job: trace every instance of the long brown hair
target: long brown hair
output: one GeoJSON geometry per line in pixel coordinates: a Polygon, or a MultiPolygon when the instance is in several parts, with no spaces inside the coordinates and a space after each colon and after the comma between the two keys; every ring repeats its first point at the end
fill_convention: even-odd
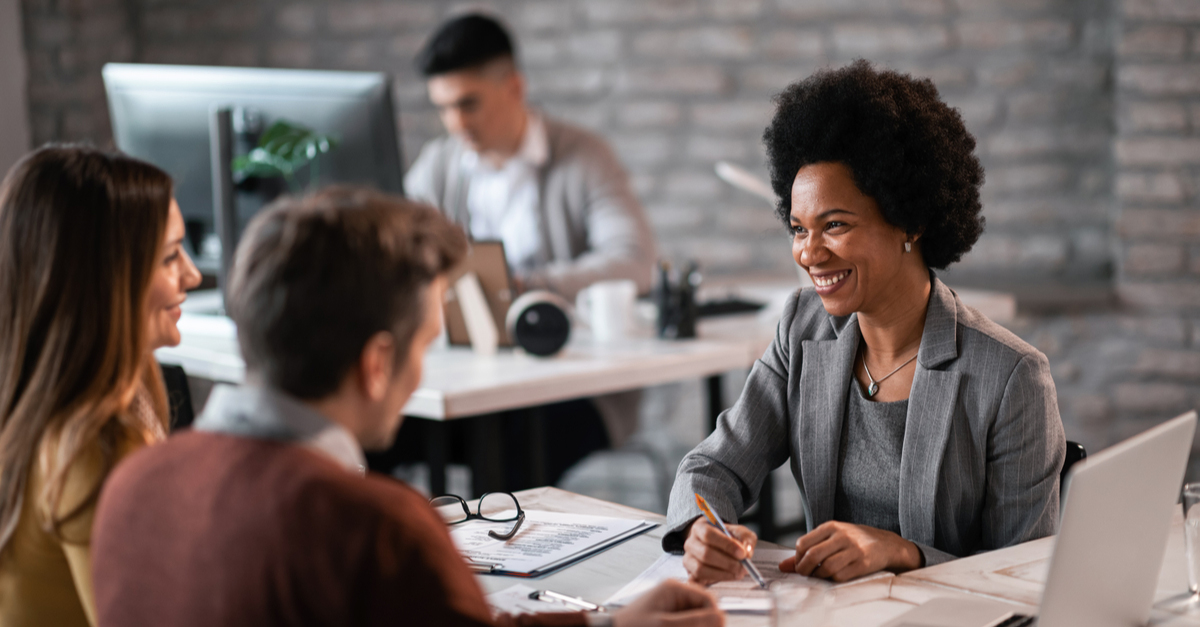
{"type": "Polygon", "coordinates": [[[60,537],[60,526],[94,504],[103,481],[102,475],[85,500],[66,513],[59,510],[68,471],[86,447],[98,444],[106,470],[115,465],[118,445],[127,437],[150,440],[163,432],[167,404],[162,379],[148,347],[146,301],[166,227],[173,190],[170,177],[160,169],[129,157],[81,146],[51,145],[30,153],[13,167],[0,187],[0,550],[9,542],[24,505],[49,513],[42,525],[60,537]],[[35,462],[46,480],[34,504],[21,504],[35,462]],[[147,395],[154,418],[132,406],[139,392],[147,395]]]}

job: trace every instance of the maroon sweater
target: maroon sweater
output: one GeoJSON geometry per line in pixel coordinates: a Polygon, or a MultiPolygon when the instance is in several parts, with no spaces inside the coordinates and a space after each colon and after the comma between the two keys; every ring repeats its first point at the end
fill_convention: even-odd
{"type": "MultiPolygon", "coordinates": [[[[128,457],[108,480],[99,504],[91,541],[97,610],[100,626],[161,626],[384,625],[473,626],[494,624],[479,585],[461,560],[441,520],[417,491],[380,475],[357,476],[318,453],[299,446],[211,433],[185,432],[128,457]]],[[[501,616],[500,624],[582,625],[585,618],[579,614],[501,616]]]]}

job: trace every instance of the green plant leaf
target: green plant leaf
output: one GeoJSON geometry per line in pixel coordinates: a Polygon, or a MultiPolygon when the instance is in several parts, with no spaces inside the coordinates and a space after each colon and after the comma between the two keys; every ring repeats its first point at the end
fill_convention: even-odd
{"type": "Polygon", "coordinates": [[[234,170],[247,176],[258,177],[275,177],[282,176],[286,178],[293,175],[295,169],[293,163],[261,148],[256,148],[244,156],[234,160],[234,170]]]}
{"type": "Polygon", "coordinates": [[[246,155],[235,159],[232,165],[233,172],[246,177],[270,178],[283,177],[292,185],[292,178],[298,170],[313,163],[321,154],[325,154],[337,147],[339,141],[336,137],[318,133],[304,126],[284,120],[279,120],[270,126],[259,139],[258,146],[246,155]]]}

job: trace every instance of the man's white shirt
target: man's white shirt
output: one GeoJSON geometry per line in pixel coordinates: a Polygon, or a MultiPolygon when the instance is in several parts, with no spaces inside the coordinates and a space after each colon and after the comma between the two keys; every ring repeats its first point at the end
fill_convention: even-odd
{"type": "Polygon", "coordinates": [[[476,240],[499,240],[503,243],[508,264],[513,269],[531,268],[545,263],[537,208],[539,200],[538,171],[549,159],[549,145],[546,130],[541,118],[535,111],[529,111],[522,143],[517,153],[498,168],[493,166],[474,151],[468,150],[463,153],[462,170],[468,178],[467,206],[470,217],[470,236],[476,240]]]}

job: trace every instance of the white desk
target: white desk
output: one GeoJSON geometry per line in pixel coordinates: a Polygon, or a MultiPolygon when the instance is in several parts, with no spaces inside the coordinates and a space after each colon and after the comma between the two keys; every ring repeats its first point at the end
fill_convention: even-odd
{"type": "MultiPolygon", "coordinates": [[[[893,596],[908,600],[924,600],[920,597],[929,586],[947,590],[987,596],[1021,605],[1029,612],[1035,611],[1040,601],[1055,538],[1045,538],[1006,549],[962,559],[900,575],[893,586],[893,596]]],[[[1182,512],[1176,512],[1158,579],[1158,586],[1154,598],[1156,606],[1187,593],[1188,587],[1184,547],[1182,512]]],[[[1200,625],[1200,619],[1181,616],[1156,608],[1151,613],[1151,625],[1200,625]]]]}
{"type": "MultiPolygon", "coordinates": [[[[834,588],[828,626],[877,626],[934,597],[981,597],[1012,603],[1015,610],[1027,613],[1036,612],[1053,543],[1052,537],[895,576],[888,576],[834,588]]],[[[486,593],[498,591],[518,583],[569,594],[600,604],[654,562],[661,554],[662,526],[577,564],[538,580],[482,575],[477,576],[486,593]]],[[[664,522],[659,515],[552,488],[538,488],[517,493],[523,508],[628,518],[664,522]]],[[[1184,562],[1182,515],[1174,520],[1155,599],[1157,604],[1187,592],[1187,580],[1184,562]]],[[[1178,626],[1200,626],[1200,621],[1154,609],[1151,625],[1178,626]]],[[[732,627],[750,627],[768,624],[765,616],[729,616],[726,623],[732,627]]]]}
{"type": "MultiPolygon", "coordinates": [[[[436,348],[427,353],[423,381],[402,412],[406,415],[440,422],[691,379],[706,378],[710,426],[715,425],[717,414],[725,408],[719,377],[732,370],[751,367],[772,342],[783,303],[798,285],[794,282],[774,280],[742,280],[727,278],[711,287],[714,294],[738,296],[769,303],[760,314],[703,319],[698,326],[699,339],[672,341],[641,337],[610,344],[596,344],[583,334],[575,334],[563,352],[548,358],[533,357],[520,351],[504,350],[493,356],[480,356],[463,347],[436,348]]],[[[179,346],[159,349],[155,354],[159,362],[180,365],[191,376],[226,383],[242,383],[246,370],[236,339],[236,326],[226,317],[202,312],[220,310],[220,294],[209,292],[190,295],[178,325],[182,339],[179,346]]],[[[1016,305],[1009,295],[971,290],[959,290],[960,298],[996,320],[1011,320],[1016,305]]],[[[444,460],[437,455],[446,446],[431,434],[431,490],[444,491],[444,460]]],[[[760,509],[766,513],[774,512],[768,484],[760,509]]],[[[774,536],[774,522],[759,520],[767,537],[774,536]]]]}
{"type": "Polygon", "coordinates": [[[489,357],[475,355],[469,349],[457,347],[427,352],[423,382],[405,408],[405,414],[444,420],[603,394],[719,374],[746,366],[748,357],[744,347],[734,342],[707,340],[666,341],[654,339],[636,339],[605,345],[584,341],[571,343],[554,357],[540,358],[518,351],[508,351],[489,357]]]}
{"type": "MultiPolygon", "coordinates": [[[[649,532],[577,564],[540,579],[532,580],[522,578],[481,575],[477,576],[486,593],[499,591],[517,583],[578,596],[594,603],[601,603],[652,564],[661,554],[662,526],[649,532]]],[[[947,588],[906,575],[897,577],[886,574],[861,581],[836,586],[831,594],[828,626],[874,626],[882,624],[928,599],[940,596],[972,597],[975,593],[965,590],[947,588]]],[[[516,493],[523,508],[620,517],[664,523],[665,519],[659,515],[552,488],[539,488],[516,493]]],[[[729,627],[757,627],[769,624],[767,616],[729,615],[726,620],[729,627]]],[[[759,546],[777,548],[769,542],[759,546]]],[[[1017,606],[1027,611],[1033,608],[1017,606]]]]}
{"type": "MultiPolygon", "coordinates": [[[[735,295],[768,303],[761,314],[702,319],[698,326],[699,340],[667,341],[649,338],[628,340],[610,345],[597,344],[577,334],[560,355],[543,359],[507,349],[492,357],[477,356],[466,348],[454,347],[431,350],[426,357],[426,369],[422,384],[403,411],[407,415],[436,420],[445,420],[707,376],[753,365],[774,339],[779,313],[796,284],[776,279],[741,280],[727,277],[706,288],[709,294],[735,295]]],[[[184,306],[185,311],[178,324],[182,339],[180,346],[162,348],[155,352],[160,362],[181,365],[189,375],[219,382],[242,383],[246,371],[237,342],[235,326],[227,317],[203,313],[219,308],[219,296],[212,293],[195,293],[184,306]]],[[[957,292],[962,300],[1000,323],[1010,322],[1015,314],[1015,301],[1010,294],[961,289],[957,292]]]]}
{"type": "MultiPolygon", "coordinates": [[[[447,420],[709,376],[749,366],[761,353],[752,357],[747,342],[759,342],[760,328],[752,319],[743,323],[751,336],[736,337],[734,327],[726,327],[718,338],[670,341],[641,337],[608,344],[597,344],[584,337],[573,339],[561,353],[545,359],[514,350],[502,350],[494,356],[481,356],[464,347],[433,348],[426,355],[423,382],[404,409],[404,414],[434,420],[447,420]]],[[[155,352],[159,362],[181,365],[189,375],[227,383],[242,383],[246,374],[232,321],[222,316],[185,313],[178,324],[182,339],[179,346],[162,348],[155,352]]]]}
{"type": "MultiPolygon", "coordinates": [[[[784,301],[797,285],[777,279],[740,279],[726,277],[705,288],[710,297],[733,295],[768,303],[762,313],[704,319],[698,323],[699,340],[667,341],[647,338],[630,340],[612,345],[597,345],[576,334],[563,353],[551,358],[541,358],[506,350],[493,357],[480,357],[464,348],[434,349],[427,354],[425,378],[405,411],[406,415],[442,420],[680,380],[751,366],[765,351],[773,339],[784,301]]],[[[184,305],[184,313],[178,324],[182,338],[181,345],[155,351],[160,362],[180,365],[192,376],[228,383],[241,383],[246,375],[233,323],[227,317],[205,313],[220,308],[219,296],[212,292],[195,292],[184,305]]],[[[961,300],[1003,325],[1015,317],[1015,300],[1010,294],[958,288],[961,300]]]]}
{"type": "MultiPolygon", "coordinates": [[[[549,590],[580,597],[595,603],[601,603],[655,562],[662,553],[660,543],[665,530],[661,526],[581,562],[542,578],[533,579],[487,575],[476,575],[486,594],[518,584],[549,590]]],[[[912,607],[913,603],[889,599],[890,585],[894,577],[884,576],[835,589],[831,625],[877,625],[912,607]]],[[[522,508],[617,517],[665,523],[665,517],[638,509],[615,504],[549,487],[517,492],[522,508]]],[[[727,620],[729,627],[755,627],[767,625],[767,616],[730,615],[727,620]]],[[[780,547],[763,542],[763,546],[780,547]]]]}
{"type": "MultiPolygon", "coordinates": [[[[441,422],[492,413],[697,378],[709,378],[709,404],[712,417],[723,408],[718,377],[728,371],[748,367],[762,353],[749,350],[749,342],[764,347],[771,341],[760,339],[761,327],[752,315],[743,319],[747,335],[673,341],[650,338],[635,338],[604,344],[594,342],[580,333],[558,354],[544,359],[516,350],[503,350],[494,356],[481,356],[464,347],[435,348],[426,354],[422,383],[403,410],[405,415],[441,422]]],[[[227,317],[185,311],[178,324],[182,339],[178,346],[159,349],[155,355],[160,362],[181,365],[189,375],[225,383],[242,383],[246,368],[237,343],[235,326],[227,317]]],[[[444,433],[441,428],[432,428],[428,444],[431,488],[435,494],[445,491],[444,433]]],[[[543,467],[540,457],[530,460],[536,478],[543,467]]]]}

